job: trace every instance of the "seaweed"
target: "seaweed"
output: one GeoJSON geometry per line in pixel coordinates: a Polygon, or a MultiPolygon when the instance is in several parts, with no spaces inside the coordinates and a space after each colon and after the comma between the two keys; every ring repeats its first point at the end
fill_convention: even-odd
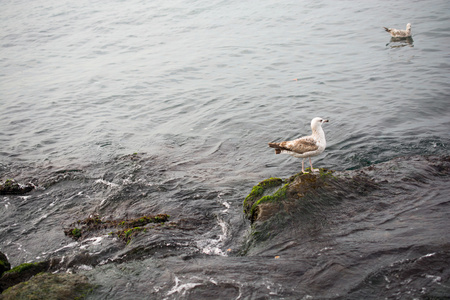
{"type": "Polygon", "coordinates": [[[86,237],[100,230],[113,228],[120,229],[115,232],[111,232],[111,234],[115,234],[121,239],[128,244],[133,236],[134,236],[139,232],[147,230],[144,226],[150,223],[162,225],[169,220],[170,216],[166,214],[159,214],[154,216],[142,216],[137,218],[131,219],[101,220],[103,219],[98,215],[89,216],[88,218],[74,222],[68,228],[64,230],[65,235],[77,240],[83,237],[86,237]]]}

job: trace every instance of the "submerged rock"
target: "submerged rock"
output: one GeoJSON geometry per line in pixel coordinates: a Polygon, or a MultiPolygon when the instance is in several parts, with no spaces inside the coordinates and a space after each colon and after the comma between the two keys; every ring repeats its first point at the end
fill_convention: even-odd
{"type": "Polygon", "coordinates": [[[25,194],[29,192],[34,189],[34,186],[30,184],[23,185],[18,183],[14,180],[9,179],[4,182],[4,183],[0,184],[0,195],[20,195],[25,194]]]}
{"type": "Polygon", "coordinates": [[[87,278],[84,276],[76,274],[60,274],[40,273],[29,280],[16,285],[3,292],[0,298],[5,300],[14,299],[33,299],[37,300],[66,299],[82,299],[92,290],[94,286],[88,282],[87,278]]]}
{"type": "Polygon", "coordinates": [[[263,181],[254,187],[249,195],[245,198],[243,206],[245,215],[252,223],[265,221],[280,213],[291,214],[295,212],[299,218],[303,215],[316,208],[323,206],[335,205],[344,199],[350,198],[376,188],[376,183],[367,176],[362,174],[358,174],[351,176],[325,169],[320,169],[320,173],[299,173],[283,180],[279,178],[270,178],[263,181]]]}
{"type": "Polygon", "coordinates": [[[243,204],[244,214],[252,223],[250,234],[240,254],[249,255],[266,251],[270,244],[283,242],[295,236],[294,244],[306,241],[328,240],[329,236],[334,239],[332,232],[339,235],[357,230],[348,225],[350,220],[354,220],[356,227],[364,227],[362,220],[370,220],[373,215],[387,215],[383,218],[391,218],[392,210],[398,206],[400,211],[404,205],[411,206],[425,197],[417,187],[423,185],[427,186],[438,178],[444,178],[450,174],[450,157],[419,157],[399,158],[391,161],[357,170],[335,171],[320,169],[320,173],[299,173],[286,179],[272,178],[267,179],[256,185],[245,199],[243,204]]]}
{"type": "Polygon", "coordinates": [[[131,237],[142,231],[146,231],[148,228],[144,226],[150,223],[154,226],[163,224],[169,220],[170,216],[166,214],[159,214],[155,216],[143,216],[133,219],[106,220],[102,220],[100,216],[97,215],[91,216],[83,220],[79,220],[71,224],[70,227],[64,230],[65,235],[77,240],[82,237],[85,238],[97,234],[101,231],[107,229],[121,229],[114,233],[120,238],[127,243],[131,240],[131,237]]]}
{"type": "Polygon", "coordinates": [[[0,292],[4,290],[21,282],[29,280],[33,276],[39,273],[47,271],[50,269],[51,263],[50,261],[43,261],[45,262],[28,263],[24,263],[11,269],[3,274],[3,275],[0,279],[0,292]]]}

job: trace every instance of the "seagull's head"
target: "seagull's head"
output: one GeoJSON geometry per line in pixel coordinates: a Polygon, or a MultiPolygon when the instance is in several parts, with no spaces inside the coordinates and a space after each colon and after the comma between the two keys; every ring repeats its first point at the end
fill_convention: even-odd
{"type": "Polygon", "coordinates": [[[314,117],[316,118],[312,119],[311,124],[311,128],[314,130],[319,127],[321,127],[322,124],[326,122],[330,122],[328,121],[330,120],[318,117],[314,117]]]}
{"type": "Polygon", "coordinates": [[[411,23],[408,23],[406,26],[406,30],[410,30],[411,28],[411,23]]]}

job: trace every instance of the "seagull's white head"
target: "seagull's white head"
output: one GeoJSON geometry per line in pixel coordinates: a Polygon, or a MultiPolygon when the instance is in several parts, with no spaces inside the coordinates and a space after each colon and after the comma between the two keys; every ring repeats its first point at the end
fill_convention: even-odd
{"type": "Polygon", "coordinates": [[[311,123],[311,127],[313,131],[317,128],[320,127],[321,127],[322,124],[326,122],[329,122],[329,120],[318,117],[314,117],[316,118],[312,119],[311,123]]]}
{"type": "Polygon", "coordinates": [[[408,23],[406,26],[406,30],[411,30],[411,23],[408,23]]]}

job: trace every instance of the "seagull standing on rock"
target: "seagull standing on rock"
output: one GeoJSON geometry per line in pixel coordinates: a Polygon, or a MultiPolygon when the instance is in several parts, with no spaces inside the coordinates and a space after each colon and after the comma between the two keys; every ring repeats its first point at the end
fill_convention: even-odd
{"type": "Polygon", "coordinates": [[[402,30],[390,28],[384,27],[384,28],[392,37],[397,38],[404,38],[411,37],[411,25],[409,22],[406,26],[406,30],[402,30]]]}
{"type": "Polygon", "coordinates": [[[269,143],[269,147],[274,148],[276,154],[284,153],[299,158],[303,158],[302,163],[302,172],[306,173],[304,169],[304,160],[309,157],[310,164],[312,172],[319,171],[318,169],[313,169],[311,158],[312,156],[316,156],[320,154],[325,150],[326,146],[326,141],[324,132],[322,128],[322,124],[329,121],[325,119],[319,117],[315,117],[311,122],[312,135],[303,137],[292,141],[285,141],[278,143],[269,143]]]}

